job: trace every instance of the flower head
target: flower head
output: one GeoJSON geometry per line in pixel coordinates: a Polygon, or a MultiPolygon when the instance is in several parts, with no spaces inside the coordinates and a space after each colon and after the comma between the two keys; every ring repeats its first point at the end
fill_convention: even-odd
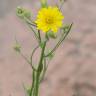
{"type": "Polygon", "coordinates": [[[39,12],[38,11],[37,20],[34,22],[37,24],[37,28],[38,30],[42,30],[43,32],[47,32],[51,30],[51,31],[56,32],[57,32],[60,27],[62,26],[63,20],[64,17],[60,11],[57,7],[50,7],[46,8],[41,8],[39,12]]]}

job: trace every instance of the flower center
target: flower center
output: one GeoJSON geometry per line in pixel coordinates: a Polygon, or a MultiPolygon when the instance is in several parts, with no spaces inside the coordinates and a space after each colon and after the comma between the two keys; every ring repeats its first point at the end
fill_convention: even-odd
{"type": "Polygon", "coordinates": [[[54,20],[53,19],[52,17],[47,17],[45,20],[46,23],[48,24],[52,24],[54,20]]]}

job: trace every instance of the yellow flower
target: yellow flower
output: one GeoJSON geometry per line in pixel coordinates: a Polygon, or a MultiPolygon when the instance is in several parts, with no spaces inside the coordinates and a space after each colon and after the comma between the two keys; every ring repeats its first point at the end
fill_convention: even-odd
{"type": "Polygon", "coordinates": [[[37,24],[37,28],[38,30],[42,30],[43,32],[47,32],[51,30],[51,31],[56,32],[57,32],[60,27],[62,26],[63,20],[64,17],[60,11],[57,7],[50,7],[46,8],[41,8],[39,12],[38,11],[37,20],[34,22],[37,24]]]}

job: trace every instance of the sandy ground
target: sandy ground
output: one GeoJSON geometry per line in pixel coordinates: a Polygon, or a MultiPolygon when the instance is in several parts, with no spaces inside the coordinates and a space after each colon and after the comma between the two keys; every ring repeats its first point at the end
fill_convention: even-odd
{"type": "MultiPolygon", "coordinates": [[[[74,25],[71,32],[68,37],[63,44],[56,52],[55,56],[49,66],[44,82],[42,82],[40,92],[41,96],[96,96],[96,0],[68,0],[64,5],[64,9],[62,10],[65,16],[65,23],[69,23],[74,22],[74,25]]],[[[22,86],[24,82],[27,85],[29,85],[31,81],[31,69],[29,65],[24,61],[20,55],[16,54],[13,48],[15,41],[14,39],[15,35],[20,42],[23,47],[23,52],[28,55],[30,53],[31,49],[35,47],[36,43],[33,34],[28,28],[21,20],[16,17],[15,12],[16,11],[13,11],[0,20],[0,96],[25,96],[24,94],[24,90],[22,86]]],[[[36,14],[38,3],[37,1],[31,4],[27,3],[24,6],[30,9],[36,14]]],[[[55,43],[51,43],[52,46],[55,43]]],[[[36,56],[37,57],[39,53],[37,53],[36,56]]],[[[54,3],[55,2],[51,3],[53,5],[54,3]]]]}

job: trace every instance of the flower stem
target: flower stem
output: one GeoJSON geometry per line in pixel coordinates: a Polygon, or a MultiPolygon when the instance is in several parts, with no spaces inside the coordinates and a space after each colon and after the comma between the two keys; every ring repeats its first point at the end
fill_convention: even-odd
{"type": "Polygon", "coordinates": [[[40,76],[43,70],[43,63],[44,57],[44,53],[46,46],[46,42],[48,41],[45,41],[43,46],[41,52],[40,60],[37,68],[37,71],[34,71],[33,69],[33,77],[32,75],[33,79],[32,84],[30,92],[30,95],[28,96],[38,96],[39,92],[40,80],[41,79],[40,76]],[[34,74],[34,72],[35,72],[35,73],[34,74]]]}
{"type": "Polygon", "coordinates": [[[43,63],[44,53],[46,45],[46,41],[45,41],[43,46],[40,59],[39,64],[37,71],[36,82],[36,89],[35,93],[36,91],[35,96],[38,96],[39,84],[40,79],[40,75],[43,69],[43,63]]]}

